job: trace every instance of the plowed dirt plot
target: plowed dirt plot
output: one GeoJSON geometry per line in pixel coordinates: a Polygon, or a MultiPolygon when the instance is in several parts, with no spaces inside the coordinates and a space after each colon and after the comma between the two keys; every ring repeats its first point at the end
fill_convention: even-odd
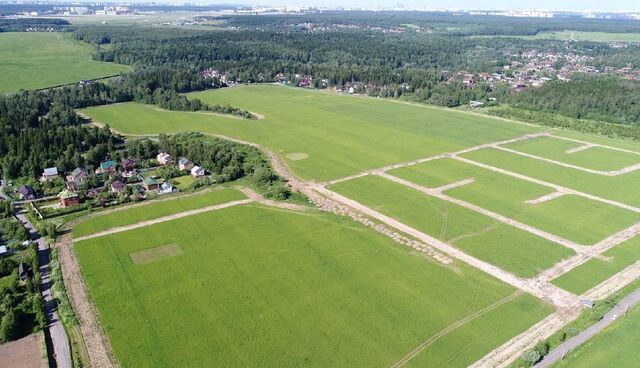
{"type": "Polygon", "coordinates": [[[38,332],[16,341],[0,344],[0,368],[43,368],[48,367],[44,337],[42,332],[38,332]]]}
{"type": "Polygon", "coordinates": [[[330,189],[355,200],[427,234],[442,240],[451,242],[455,246],[476,257],[523,277],[532,276],[573,254],[574,252],[540,237],[531,235],[516,228],[499,223],[488,217],[452,203],[445,204],[442,200],[422,193],[418,191],[376,176],[368,176],[333,185],[330,189]]]}
{"type": "Polygon", "coordinates": [[[90,293],[115,353],[122,366],[179,366],[388,367],[434,336],[440,336],[414,358],[428,366],[447,361],[449,367],[464,367],[548,315],[551,308],[526,293],[512,298],[515,289],[465,265],[445,266],[419,256],[349,219],[325,213],[301,213],[253,204],[206,213],[130,231],[79,242],[75,246],[90,293]],[[131,261],[129,254],[173,243],[182,250],[182,254],[138,266],[131,261]],[[487,308],[506,298],[510,300],[495,309],[487,308]],[[488,331],[500,320],[500,328],[488,331]],[[486,308],[484,313],[473,315],[486,308]]]}

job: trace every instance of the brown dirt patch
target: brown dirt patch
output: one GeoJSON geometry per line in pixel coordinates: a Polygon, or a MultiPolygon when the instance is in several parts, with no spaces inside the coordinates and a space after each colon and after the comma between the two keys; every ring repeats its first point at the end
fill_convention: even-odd
{"type": "Polygon", "coordinates": [[[44,344],[44,337],[41,331],[30,335],[19,340],[0,345],[0,368],[43,368],[47,367],[46,354],[44,344]]]}
{"type": "Polygon", "coordinates": [[[149,263],[157,261],[162,259],[171,257],[176,256],[182,254],[181,249],[175,244],[166,245],[131,253],[129,255],[134,264],[140,265],[149,263]]]}

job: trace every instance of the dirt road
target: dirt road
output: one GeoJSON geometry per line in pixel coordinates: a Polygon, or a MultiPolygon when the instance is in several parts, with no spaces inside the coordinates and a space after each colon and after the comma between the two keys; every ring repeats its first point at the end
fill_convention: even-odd
{"type": "Polygon", "coordinates": [[[38,244],[38,250],[41,279],[41,293],[45,302],[46,326],[52,342],[53,350],[53,357],[55,360],[57,368],[71,368],[73,367],[68,337],[60,320],[57,311],[57,305],[52,295],[52,285],[50,269],[50,250],[46,241],[38,233],[27,217],[23,213],[19,213],[15,216],[26,227],[30,234],[32,240],[38,244]]]}

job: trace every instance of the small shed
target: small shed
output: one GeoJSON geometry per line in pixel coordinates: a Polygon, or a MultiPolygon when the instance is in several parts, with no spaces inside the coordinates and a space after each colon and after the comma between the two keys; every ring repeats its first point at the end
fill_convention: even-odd
{"type": "Polygon", "coordinates": [[[6,246],[0,246],[0,256],[4,256],[8,254],[8,250],[6,246]]]}
{"type": "Polygon", "coordinates": [[[144,188],[148,191],[153,190],[157,190],[159,187],[159,183],[154,179],[150,177],[145,179],[144,178],[143,184],[144,188]]]}
{"type": "Polygon", "coordinates": [[[28,276],[28,271],[24,263],[20,263],[18,268],[19,272],[19,276],[21,281],[24,282],[27,280],[28,276]]]}
{"type": "Polygon", "coordinates": [[[583,299],[582,301],[581,299],[581,304],[585,307],[590,309],[594,307],[594,305],[595,305],[593,301],[585,299],[583,299]]]}

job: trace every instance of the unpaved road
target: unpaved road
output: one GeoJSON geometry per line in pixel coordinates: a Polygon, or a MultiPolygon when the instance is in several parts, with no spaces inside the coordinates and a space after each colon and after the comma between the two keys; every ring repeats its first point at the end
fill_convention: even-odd
{"type": "Polygon", "coordinates": [[[603,317],[603,319],[562,344],[545,356],[542,361],[535,365],[535,367],[542,368],[550,367],[555,363],[562,359],[567,353],[581,345],[609,326],[626,313],[628,309],[633,307],[640,303],[640,288],[625,298],[615,307],[603,317]]]}
{"type": "Polygon", "coordinates": [[[50,250],[48,244],[38,233],[27,217],[23,213],[19,213],[15,216],[28,230],[33,241],[38,244],[38,250],[41,279],[41,292],[44,299],[47,327],[53,346],[53,357],[55,360],[57,368],[71,368],[73,367],[68,337],[60,320],[57,311],[57,304],[53,298],[51,288],[52,284],[50,270],[50,250]]]}

